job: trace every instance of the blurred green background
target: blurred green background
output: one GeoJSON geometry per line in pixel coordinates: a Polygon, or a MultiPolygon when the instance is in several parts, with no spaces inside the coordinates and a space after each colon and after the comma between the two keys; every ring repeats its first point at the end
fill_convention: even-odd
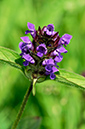
{"type": "MultiPolygon", "coordinates": [[[[60,64],[59,62],[59,67],[66,69],[70,71],[73,71],[79,74],[85,71],[85,0],[30,0],[0,0],[0,46],[7,47],[16,51],[20,53],[20,51],[18,46],[20,41],[20,37],[25,36],[25,30],[27,30],[27,22],[31,22],[31,23],[35,24],[36,28],[40,25],[42,27],[49,24],[54,24],[56,31],[59,31],[59,34],[62,35],[65,33],[71,34],[73,37],[70,43],[67,47],[68,53],[64,54],[64,58],[60,64]]],[[[47,81],[36,85],[36,95],[34,96],[31,94],[26,106],[26,108],[23,114],[23,118],[29,116],[26,120],[27,122],[32,121],[32,116],[36,121],[40,116],[38,124],[41,122],[39,129],[85,129],[85,92],[76,88],[66,87],[68,86],[52,81],[47,81]]],[[[8,129],[14,121],[18,111],[24,95],[30,83],[23,75],[21,72],[16,69],[9,66],[10,65],[0,63],[0,129],[8,129]]],[[[29,128],[25,127],[26,125],[25,123],[23,129],[35,129],[30,127],[29,128]]],[[[34,128],[35,122],[33,126],[34,128]]]]}

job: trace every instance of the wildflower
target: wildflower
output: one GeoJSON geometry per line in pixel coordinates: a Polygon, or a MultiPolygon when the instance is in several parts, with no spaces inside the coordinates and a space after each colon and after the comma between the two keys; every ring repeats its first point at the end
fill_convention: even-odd
{"type": "Polygon", "coordinates": [[[31,34],[31,35],[33,39],[31,42],[28,36],[21,37],[22,42],[20,42],[19,47],[21,51],[21,54],[20,54],[23,59],[23,64],[26,68],[27,74],[30,74],[31,79],[32,78],[36,78],[38,79],[43,77],[50,76],[50,79],[56,79],[55,72],[59,71],[57,63],[61,62],[63,58],[62,53],[67,53],[67,50],[65,48],[69,43],[72,37],[72,36],[68,34],[64,34],[61,38],[59,35],[59,32],[55,32],[54,29],[54,25],[52,24],[48,24],[50,25],[45,26],[41,29],[40,25],[37,31],[34,26],[33,24],[28,22],[28,24],[27,25],[29,30],[26,30],[25,34],[31,34]]]}

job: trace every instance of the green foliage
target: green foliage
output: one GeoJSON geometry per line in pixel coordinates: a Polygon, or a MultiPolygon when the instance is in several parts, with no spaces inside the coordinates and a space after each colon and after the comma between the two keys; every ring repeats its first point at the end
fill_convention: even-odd
{"type": "Polygon", "coordinates": [[[59,75],[56,74],[56,81],[58,81],[58,82],[66,84],[70,86],[74,86],[85,90],[85,78],[82,76],[72,72],[64,70],[65,69],[60,69],[59,71],[59,75]]]}
{"type": "Polygon", "coordinates": [[[8,63],[10,65],[19,69],[22,69],[21,63],[22,65],[22,59],[18,53],[14,51],[0,46],[0,61],[3,62],[8,63]]]}
{"type": "Polygon", "coordinates": [[[32,117],[28,117],[21,119],[21,120],[17,128],[18,129],[39,129],[41,121],[41,118],[37,117],[31,118],[32,117]]]}
{"type": "MultiPolygon", "coordinates": [[[[60,64],[59,62],[59,67],[62,68],[66,69],[70,71],[74,71],[75,73],[82,74],[85,70],[85,4],[84,0],[79,1],[79,0],[73,1],[75,0],[66,1],[68,0],[45,0],[41,1],[41,0],[18,0],[11,1],[13,0],[1,0],[0,3],[0,46],[3,46],[11,49],[16,51],[20,53],[18,46],[20,41],[20,37],[24,36],[25,34],[24,33],[27,28],[27,22],[30,22],[34,24],[38,27],[39,25],[42,26],[52,23],[55,25],[55,31],[59,31],[60,35],[67,33],[71,34],[73,37],[70,44],[67,46],[68,53],[64,55],[63,54],[64,58],[60,64]]],[[[64,84],[57,81],[56,82],[52,81],[49,80],[42,83],[36,84],[36,94],[34,97],[31,95],[27,104],[23,117],[26,116],[41,116],[42,118],[40,129],[56,129],[54,128],[63,129],[84,129],[85,127],[85,92],[76,88],[67,87],[67,83],[64,84]]],[[[0,129],[8,129],[8,128],[13,122],[14,121],[24,95],[29,85],[29,81],[17,70],[13,68],[8,65],[0,63],[0,129]]],[[[62,80],[66,82],[66,80],[62,79],[62,80]]]]}

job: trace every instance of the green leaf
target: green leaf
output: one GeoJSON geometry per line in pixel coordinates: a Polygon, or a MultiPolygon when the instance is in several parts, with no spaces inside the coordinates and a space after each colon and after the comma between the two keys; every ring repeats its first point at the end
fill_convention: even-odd
{"type": "Polygon", "coordinates": [[[26,117],[26,118],[21,119],[17,128],[18,129],[39,129],[41,122],[41,118],[39,117],[33,117],[35,118],[30,117],[26,117]]]}
{"type": "Polygon", "coordinates": [[[60,69],[59,72],[59,74],[56,74],[56,81],[57,81],[61,83],[67,84],[68,85],[73,86],[84,89],[85,91],[85,77],[82,76],[72,72],[67,71],[63,69],[60,69]]]}
{"type": "Polygon", "coordinates": [[[1,47],[0,45],[0,62],[4,62],[7,63],[12,66],[22,70],[22,59],[18,53],[14,51],[7,48],[1,47]]]}

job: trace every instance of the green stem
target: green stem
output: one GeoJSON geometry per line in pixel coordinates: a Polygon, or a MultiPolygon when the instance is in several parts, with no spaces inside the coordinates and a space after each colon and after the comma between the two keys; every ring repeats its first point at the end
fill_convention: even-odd
{"type": "Polygon", "coordinates": [[[14,123],[11,129],[16,129],[17,126],[19,122],[21,117],[24,110],[29,96],[32,90],[33,86],[33,82],[31,82],[30,88],[28,88],[23,100],[19,111],[15,121],[14,122],[14,123]]]}

